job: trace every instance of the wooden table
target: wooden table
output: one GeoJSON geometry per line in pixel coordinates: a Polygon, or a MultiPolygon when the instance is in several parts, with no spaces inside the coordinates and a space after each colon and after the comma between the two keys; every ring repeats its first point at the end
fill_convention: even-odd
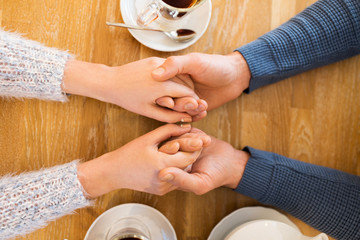
{"type": "MultiPolygon", "coordinates": [[[[360,56],[314,70],[260,89],[248,95],[243,95],[238,99],[210,112],[207,118],[194,125],[208,133],[229,142],[238,149],[248,145],[308,162],[338,169],[353,174],[360,174],[360,153],[359,149],[360,113],[360,56]]],[[[226,54],[238,47],[251,41],[279,25],[314,2],[316,0],[213,0],[212,18],[206,33],[197,43],[185,50],[174,53],[164,53],[152,50],[141,45],[126,30],[106,27],[105,20],[121,22],[120,0],[79,0],[75,1],[61,0],[0,0],[0,25],[7,30],[14,30],[29,38],[50,46],[68,50],[82,60],[113,65],[119,65],[151,56],[165,57],[198,51],[207,53],[226,54]]],[[[15,173],[48,167],[77,159],[89,160],[119,147],[141,135],[161,125],[161,123],[129,112],[116,106],[83,97],[73,96],[67,104],[34,100],[0,100],[0,174],[15,173]]],[[[213,227],[226,215],[241,207],[261,205],[254,200],[236,193],[229,189],[220,188],[202,196],[176,191],[161,197],[127,190],[113,192],[98,199],[94,207],[79,210],[76,214],[64,217],[50,224],[45,228],[28,235],[23,239],[83,239],[92,222],[107,209],[123,203],[133,202],[146,204],[160,210],[172,223],[180,240],[206,239],[213,227]]],[[[289,216],[306,235],[316,235],[317,231],[293,217],[289,216]]]]}

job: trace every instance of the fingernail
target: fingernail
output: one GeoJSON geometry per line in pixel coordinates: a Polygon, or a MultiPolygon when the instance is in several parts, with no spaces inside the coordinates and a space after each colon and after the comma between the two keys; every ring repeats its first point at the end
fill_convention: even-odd
{"type": "Polygon", "coordinates": [[[205,106],[201,104],[201,106],[200,104],[197,110],[200,111],[204,111],[205,110],[205,106]]]}
{"type": "Polygon", "coordinates": [[[195,107],[194,106],[193,104],[189,102],[190,103],[186,103],[184,106],[184,109],[187,110],[191,110],[195,107]]]}
{"type": "Polygon", "coordinates": [[[156,75],[162,75],[165,71],[166,70],[162,67],[158,67],[160,68],[155,69],[152,73],[156,75]]]}
{"type": "Polygon", "coordinates": [[[160,179],[163,181],[164,181],[168,182],[173,180],[174,178],[175,177],[171,174],[166,174],[165,176],[160,179]]]}
{"type": "Polygon", "coordinates": [[[192,122],[192,118],[190,117],[184,117],[186,118],[182,118],[181,121],[182,122],[192,122]]]}
{"type": "Polygon", "coordinates": [[[191,128],[191,124],[181,124],[180,127],[185,128],[191,128]]]}

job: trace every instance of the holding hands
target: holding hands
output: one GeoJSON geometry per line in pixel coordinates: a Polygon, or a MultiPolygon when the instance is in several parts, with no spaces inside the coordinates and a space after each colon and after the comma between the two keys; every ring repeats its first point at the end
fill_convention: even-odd
{"type": "Polygon", "coordinates": [[[172,184],[158,179],[158,175],[161,170],[171,166],[183,169],[192,164],[199,156],[203,147],[209,145],[210,141],[210,137],[198,130],[195,132],[191,130],[191,125],[186,125],[180,126],[172,124],[168,124],[163,126],[136,139],[114,151],[103,155],[91,161],[81,163],[78,167],[78,177],[86,193],[92,198],[102,195],[116,189],[129,189],[161,195],[178,188],[172,184]],[[173,137],[177,137],[181,135],[183,136],[175,141],[170,141],[161,146],[163,142],[173,137]]]}
{"type": "MultiPolygon", "coordinates": [[[[158,120],[172,123],[197,121],[206,116],[206,110],[209,103],[209,109],[215,108],[238,97],[249,85],[250,73],[246,63],[241,54],[236,52],[225,56],[194,53],[183,56],[171,57],[166,60],[159,58],[149,58],[130,63],[119,67],[112,67],[73,60],[69,61],[65,73],[63,84],[65,92],[87,96],[118,105],[126,109],[158,120]]],[[[125,188],[161,195],[178,188],[187,191],[191,191],[197,194],[202,194],[220,186],[236,187],[240,180],[248,158],[248,154],[237,150],[227,143],[208,136],[202,132],[187,125],[179,126],[170,124],[161,127],[129,143],[117,150],[104,155],[94,160],[79,165],[79,178],[89,197],[95,197],[116,189],[125,188]]]]}
{"type": "MultiPolygon", "coordinates": [[[[197,160],[193,163],[191,171],[187,172],[175,167],[169,167],[161,170],[159,174],[159,179],[170,183],[180,190],[189,191],[194,193],[200,195],[219,187],[223,186],[235,189],[238,185],[242,177],[246,165],[250,155],[246,152],[235,149],[229,144],[213,137],[211,137],[211,143],[207,146],[205,146],[197,160]]],[[[182,140],[182,136],[177,140],[182,140]]]]}
{"type": "MultiPolygon", "coordinates": [[[[235,52],[228,55],[214,55],[198,53],[192,53],[182,56],[174,56],[170,57],[158,68],[152,72],[152,77],[158,81],[166,81],[175,77],[181,79],[189,85],[193,85],[196,94],[207,102],[209,110],[216,108],[240,96],[243,91],[248,88],[251,75],[249,69],[245,60],[240,53],[235,52]]],[[[171,108],[175,110],[178,105],[176,99],[175,101],[166,96],[157,100],[158,104],[165,107],[171,108]],[[172,108],[174,101],[176,107],[172,108]]]]}
{"type": "Polygon", "coordinates": [[[206,103],[197,96],[191,87],[187,85],[179,78],[176,75],[167,81],[160,82],[152,79],[151,71],[164,63],[164,59],[153,57],[144,59],[117,67],[110,67],[103,65],[73,60],[68,61],[64,75],[62,88],[64,92],[72,94],[82,95],[118,105],[130,111],[161,121],[170,123],[181,122],[193,122],[192,116],[197,121],[206,115],[205,111],[207,107],[206,103]],[[199,104],[202,105],[201,111],[192,111],[191,114],[185,113],[185,110],[181,111],[175,111],[160,106],[156,104],[156,100],[165,96],[176,99],[182,98],[181,102],[183,106],[187,106],[186,109],[198,110],[199,104]]]}

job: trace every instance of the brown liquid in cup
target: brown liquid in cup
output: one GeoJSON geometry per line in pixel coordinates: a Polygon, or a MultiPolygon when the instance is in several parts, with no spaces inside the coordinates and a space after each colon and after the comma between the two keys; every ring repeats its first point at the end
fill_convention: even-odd
{"type": "Polygon", "coordinates": [[[177,8],[189,8],[193,6],[197,3],[198,0],[164,0],[162,1],[169,5],[177,8]]]}

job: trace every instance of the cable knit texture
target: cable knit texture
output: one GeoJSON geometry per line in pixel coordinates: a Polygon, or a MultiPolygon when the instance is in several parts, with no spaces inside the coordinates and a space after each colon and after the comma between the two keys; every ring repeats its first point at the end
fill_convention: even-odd
{"type": "Polygon", "coordinates": [[[66,96],[62,91],[61,86],[65,65],[71,55],[66,52],[51,48],[46,47],[36,42],[24,39],[13,33],[10,33],[0,30],[0,96],[7,97],[30,98],[36,98],[46,100],[66,101],[66,96]]]}
{"type": "Polygon", "coordinates": [[[77,160],[70,163],[34,172],[30,172],[16,176],[6,176],[0,179],[0,239],[7,239],[12,238],[18,235],[24,235],[44,226],[50,221],[54,220],[60,217],[68,214],[79,208],[91,205],[91,202],[84,197],[82,186],[77,177],[77,160]]]}

